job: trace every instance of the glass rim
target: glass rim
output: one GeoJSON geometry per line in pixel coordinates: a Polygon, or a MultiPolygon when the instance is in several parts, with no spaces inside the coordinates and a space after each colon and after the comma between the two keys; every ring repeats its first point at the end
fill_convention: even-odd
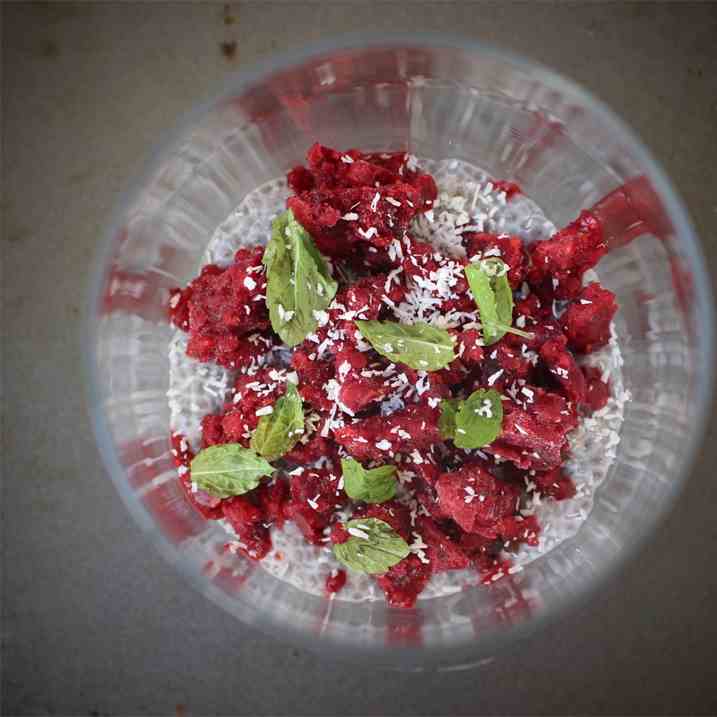
{"type": "Polygon", "coordinates": [[[130,514],[164,558],[186,577],[191,586],[251,627],[311,649],[339,656],[347,660],[386,657],[387,665],[407,669],[441,665],[451,669],[475,666],[478,653],[483,657],[520,640],[553,622],[559,616],[578,609],[598,586],[608,583],[622,567],[635,558],[674,504],[694,467],[707,427],[714,386],[714,313],[712,292],[700,243],[682,199],[662,167],[628,124],[599,99],[564,75],[541,63],[494,45],[441,33],[351,33],[271,56],[229,76],[209,98],[185,112],[151,149],[141,171],[128,178],[111,211],[90,266],[82,334],[85,393],[92,430],[103,463],[130,514]],[[315,639],[313,635],[292,626],[289,621],[278,622],[256,607],[251,623],[240,618],[209,589],[209,583],[185,562],[129,489],[124,468],[120,464],[102,402],[103,397],[95,348],[99,324],[96,313],[115,239],[129,208],[133,205],[167,153],[194,126],[229,96],[243,93],[270,77],[340,51],[394,50],[404,48],[460,51],[485,55],[530,74],[540,73],[542,82],[585,104],[601,123],[629,144],[664,205],[694,278],[695,304],[704,318],[694,342],[698,391],[695,429],[691,433],[670,488],[659,506],[646,520],[635,538],[607,563],[604,570],[581,583],[578,590],[557,599],[537,615],[502,631],[490,630],[478,641],[472,634],[454,645],[400,646],[356,644],[351,647],[340,639],[315,639]]]}

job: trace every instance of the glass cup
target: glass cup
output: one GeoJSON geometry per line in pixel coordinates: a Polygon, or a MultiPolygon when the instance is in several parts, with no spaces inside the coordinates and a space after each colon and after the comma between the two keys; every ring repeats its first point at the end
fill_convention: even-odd
{"type": "Polygon", "coordinates": [[[370,658],[372,664],[412,669],[430,665],[445,668],[476,662],[597,591],[600,583],[650,535],[684,483],[704,431],[712,387],[713,337],[712,299],[698,243],[688,215],[666,176],[633,133],[594,97],[552,71],[502,51],[452,38],[392,37],[349,40],[286,56],[231,78],[217,99],[194,110],[162,143],[145,173],[117,206],[93,271],[87,339],[90,403],[97,440],[107,469],[131,513],[163,553],[199,590],[242,621],[310,647],[354,659],[370,658]],[[503,179],[516,181],[558,227],[572,220],[584,208],[594,207],[614,248],[597,267],[602,283],[617,294],[620,307],[616,322],[624,360],[624,384],[631,394],[615,459],[588,518],[576,536],[493,586],[474,586],[451,596],[419,601],[414,610],[391,609],[382,602],[354,603],[308,595],[266,573],[260,565],[221,550],[227,536],[216,523],[205,521],[184,499],[169,452],[168,346],[173,330],[167,319],[168,289],[186,284],[197,272],[209,238],[247,193],[302,161],[309,146],[316,140],[331,147],[376,150],[405,149],[423,158],[462,158],[503,179]]]}

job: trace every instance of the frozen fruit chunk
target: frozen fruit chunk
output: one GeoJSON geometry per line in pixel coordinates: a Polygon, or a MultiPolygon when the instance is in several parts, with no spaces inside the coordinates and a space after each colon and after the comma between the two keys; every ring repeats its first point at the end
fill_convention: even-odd
{"type": "Polygon", "coordinates": [[[187,347],[187,355],[203,360],[207,357],[211,357],[219,364],[238,370],[253,369],[262,364],[268,353],[276,344],[276,337],[270,334],[251,333],[240,337],[233,334],[228,333],[218,337],[202,335],[191,335],[187,347]]]}
{"type": "Polygon", "coordinates": [[[484,355],[483,340],[481,334],[477,329],[472,328],[463,330],[457,337],[456,350],[461,361],[468,367],[475,367],[482,363],[484,355]]]}
{"type": "Polygon", "coordinates": [[[338,398],[343,408],[354,414],[358,412],[375,402],[382,400],[392,390],[380,371],[374,372],[365,370],[368,364],[367,355],[357,351],[353,346],[346,344],[336,353],[335,364],[340,385],[338,398]]]}
{"type": "MultiPolygon", "coordinates": [[[[546,319],[552,319],[552,307],[549,303],[545,305],[536,294],[531,292],[525,298],[521,298],[515,301],[514,310],[515,320],[519,321],[521,316],[524,316],[528,325],[542,321],[546,319]]],[[[524,327],[527,331],[532,329],[524,327]]]]}
{"type": "MultiPolygon", "coordinates": [[[[435,485],[420,477],[416,481],[414,487],[417,501],[426,513],[436,520],[444,520],[450,518],[449,514],[445,511],[439,500],[435,489],[435,485]]],[[[437,475],[434,482],[437,481],[437,475]]]]}
{"type": "MultiPolygon", "coordinates": [[[[355,318],[364,318],[369,320],[378,319],[382,306],[381,296],[385,293],[386,276],[372,276],[363,278],[353,283],[338,294],[335,303],[340,306],[337,312],[337,319],[352,323],[355,318]]],[[[393,297],[396,300],[401,301],[401,292],[393,297]]]]}
{"type": "Polygon", "coordinates": [[[576,220],[559,231],[548,240],[536,242],[530,246],[531,266],[528,276],[528,282],[536,291],[542,284],[551,285],[557,299],[570,299],[578,294],[582,285],[582,278],[585,271],[594,267],[607,251],[607,245],[597,218],[589,212],[583,211],[576,220]]]}
{"type": "Polygon", "coordinates": [[[377,582],[383,591],[389,604],[395,607],[410,608],[414,606],[418,596],[422,592],[431,577],[431,566],[421,562],[417,555],[411,554],[389,569],[387,573],[377,578],[377,582]]]}
{"type": "Polygon", "coordinates": [[[532,337],[526,338],[509,332],[501,341],[507,345],[520,350],[521,354],[525,357],[534,360],[534,355],[525,352],[535,352],[547,341],[553,339],[561,339],[563,334],[557,321],[552,317],[546,318],[541,318],[537,323],[529,322],[523,327],[521,322],[514,323],[515,325],[530,333],[532,337]]]}
{"type": "Polygon", "coordinates": [[[576,407],[564,395],[533,384],[519,382],[511,384],[507,393],[512,400],[503,404],[504,414],[509,414],[517,409],[521,408],[535,418],[539,423],[560,428],[563,433],[573,429],[577,424],[578,417],[576,407]]]}
{"type": "Polygon", "coordinates": [[[589,353],[607,344],[610,337],[610,324],[618,308],[613,292],[603,288],[596,281],[585,287],[575,300],[571,302],[561,318],[561,325],[571,348],[580,353],[589,353]]]}
{"type": "Polygon", "coordinates": [[[205,266],[200,275],[181,293],[173,292],[170,301],[170,316],[178,327],[189,332],[188,355],[201,361],[213,361],[234,369],[247,361],[244,355],[248,349],[241,337],[247,333],[264,331],[270,328],[265,300],[266,280],[262,265],[263,247],[240,248],[231,265],[224,269],[211,265],[205,266]]]}
{"type": "Polygon", "coordinates": [[[332,403],[324,387],[334,376],[334,364],[329,360],[318,360],[316,345],[306,342],[300,346],[294,349],[292,356],[292,366],[297,372],[299,380],[299,392],[303,400],[320,412],[330,411],[332,403]]]}
{"type": "Polygon", "coordinates": [[[515,408],[504,416],[501,436],[483,450],[487,453],[512,462],[521,469],[549,470],[561,464],[563,451],[566,446],[566,433],[563,427],[543,423],[535,416],[519,408],[515,408]]]}
{"type": "Polygon", "coordinates": [[[591,366],[589,367],[581,367],[585,376],[587,388],[584,406],[591,412],[597,411],[603,408],[607,403],[610,396],[610,384],[602,380],[602,371],[596,367],[591,366]]]}
{"type": "Polygon", "coordinates": [[[339,399],[343,407],[347,408],[353,414],[357,413],[374,402],[382,400],[388,393],[390,389],[384,383],[383,379],[376,377],[365,378],[360,376],[348,376],[343,382],[339,391],[339,399]]]}
{"type": "MultiPolygon", "coordinates": [[[[578,415],[575,405],[567,400],[564,396],[537,386],[531,386],[525,385],[517,395],[523,408],[541,424],[558,428],[562,433],[566,433],[576,427],[578,422],[578,415]]],[[[508,403],[507,412],[513,409],[508,403]]]]}
{"type": "Polygon", "coordinates": [[[468,291],[468,284],[463,269],[465,261],[460,261],[440,253],[430,243],[412,240],[404,243],[404,259],[402,265],[408,286],[419,286],[424,293],[429,293],[431,298],[437,300],[435,307],[425,307],[440,309],[441,313],[446,313],[451,311],[468,312],[475,310],[475,304],[472,296],[468,291]]]}
{"type": "Polygon", "coordinates": [[[189,300],[191,296],[191,288],[188,287],[184,290],[177,288],[170,289],[169,308],[169,317],[172,324],[183,331],[189,332],[189,300]]]}
{"type": "Polygon", "coordinates": [[[223,444],[227,442],[222,426],[223,414],[208,414],[203,417],[201,422],[202,432],[202,448],[206,448],[215,445],[223,444]]]}
{"type": "Polygon", "coordinates": [[[530,380],[533,374],[538,355],[522,344],[518,347],[513,345],[503,338],[497,343],[484,349],[485,357],[480,367],[480,382],[482,386],[489,387],[504,393],[508,383],[519,379],[523,382],[530,380]]]}
{"type": "Polygon", "coordinates": [[[287,182],[290,188],[296,195],[314,189],[315,185],[315,179],[313,174],[306,168],[302,166],[298,166],[287,172],[287,182]]]}
{"type": "Polygon", "coordinates": [[[400,239],[408,228],[411,221],[420,210],[421,196],[419,190],[401,181],[386,187],[365,186],[360,189],[344,190],[340,195],[344,200],[343,206],[347,212],[358,215],[358,219],[346,222],[352,240],[359,243],[366,242],[378,248],[386,248],[392,239],[400,239]]]}
{"type": "Polygon", "coordinates": [[[339,488],[339,472],[326,468],[312,470],[306,469],[290,476],[290,499],[285,508],[285,515],[297,525],[308,542],[319,545],[323,542],[324,530],[331,524],[335,511],[346,505],[347,497],[343,490],[339,488]]]}
{"type": "Polygon", "coordinates": [[[335,362],[339,378],[351,372],[359,372],[367,368],[369,361],[367,354],[359,351],[349,343],[339,344],[335,357],[335,362]]]}
{"type": "Polygon", "coordinates": [[[188,468],[190,465],[194,457],[194,453],[191,448],[187,439],[183,434],[174,432],[170,437],[171,447],[171,453],[174,464],[178,467],[183,466],[188,468]]]}
{"type": "Polygon", "coordinates": [[[330,595],[337,593],[345,586],[347,579],[347,575],[346,571],[342,569],[338,569],[331,572],[327,578],[325,584],[326,592],[330,595]]]}
{"type": "Polygon", "coordinates": [[[579,404],[585,402],[586,390],[585,377],[573,356],[567,349],[565,338],[547,340],[539,349],[540,357],[553,381],[569,400],[579,404]]]}
{"type": "Polygon", "coordinates": [[[408,166],[408,155],[404,152],[363,153],[353,148],[343,152],[315,143],[307,153],[308,168],[298,167],[290,171],[287,178],[290,188],[297,194],[312,188],[327,189],[369,187],[381,187],[399,182],[405,182],[418,190],[420,201],[424,204],[432,203],[437,195],[437,188],[431,176],[408,166]]]}
{"type": "Polygon", "coordinates": [[[469,368],[461,359],[457,358],[446,367],[437,371],[428,373],[429,381],[429,394],[425,396],[425,399],[439,397],[448,397],[450,394],[450,387],[457,386],[465,381],[469,373],[469,368]]]}
{"type": "Polygon", "coordinates": [[[417,514],[429,515],[437,519],[445,519],[449,517],[441,508],[436,496],[434,486],[442,471],[435,463],[432,454],[426,451],[419,451],[415,449],[409,456],[404,456],[399,464],[399,468],[404,476],[411,476],[410,488],[414,490],[415,497],[418,502],[417,514]]]}
{"type": "Polygon", "coordinates": [[[302,466],[310,465],[321,458],[324,457],[334,460],[336,459],[336,448],[332,441],[327,438],[320,435],[320,423],[317,431],[312,434],[307,433],[284,457],[284,460],[302,466]]]}
{"type": "Polygon", "coordinates": [[[551,497],[555,500],[559,501],[573,497],[576,493],[576,488],[571,478],[565,474],[561,467],[559,467],[547,472],[537,472],[529,478],[536,484],[536,486],[542,495],[551,497]]]}
{"type": "Polygon", "coordinates": [[[466,232],[462,235],[468,257],[481,259],[491,257],[499,257],[509,268],[507,276],[512,289],[517,289],[525,279],[529,263],[528,255],[524,248],[522,238],[508,235],[497,235],[486,233],[466,232]]]}
{"type": "Polygon", "coordinates": [[[489,563],[478,566],[480,571],[482,584],[489,585],[506,576],[512,566],[512,562],[509,560],[503,559],[498,556],[489,563]]]}
{"type": "Polygon", "coordinates": [[[499,539],[489,538],[473,533],[462,533],[459,539],[459,544],[464,552],[475,566],[482,574],[493,569],[497,566],[501,548],[501,542],[499,539]]]}
{"type": "Polygon", "coordinates": [[[398,180],[397,174],[386,167],[371,161],[371,157],[364,154],[357,150],[348,150],[344,153],[316,143],[309,148],[307,155],[309,170],[314,177],[316,186],[326,189],[341,187],[357,187],[369,185],[392,183],[398,180]]]}
{"type": "Polygon", "coordinates": [[[419,210],[421,201],[420,191],[409,184],[398,182],[389,186],[377,187],[373,184],[354,188],[316,189],[288,198],[287,205],[299,222],[311,235],[321,252],[335,259],[348,259],[360,247],[371,247],[379,251],[384,251],[394,239],[400,239],[408,228],[411,221],[419,210]]]}
{"type": "Polygon", "coordinates": [[[382,460],[399,452],[409,452],[415,449],[426,448],[442,441],[438,427],[440,409],[422,405],[413,405],[387,416],[372,416],[334,430],[335,439],[341,445],[354,457],[360,460],[382,460]]]}
{"type": "Polygon", "coordinates": [[[288,501],[289,495],[289,485],[287,481],[282,478],[278,478],[270,482],[264,482],[252,493],[263,513],[264,521],[268,524],[272,524],[279,528],[283,526],[285,519],[285,507],[288,501]]]}
{"type": "Polygon", "coordinates": [[[225,405],[225,412],[222,418],[222,429],[225,442],[238,443],[247,446],[252,432],[256,429],[263,411],[272,406],[284,393],[286,389],[287,376],[285,371],[278,371],[273,368],[265,367],[250,375],[242,374],[237,377],[230,399],[225,405]]]}
{"type": "Polygon", "coordinates": [[[337,259],[347,257],[351,249],[351,245],[348,239],[348,229],[342,221],[343,209],[342,204],[337,201],[333,193],[319,190],[311,190],[296,196],[289,197],[287,201],[287,208],[291,210],[296,219],[311,236],[320,252],[337,259]]]}
{"type": "Polygon", "coordinates": [[[248,447],[251,434],[257,427],[262,411],[273,405],[285,391],[288,372],[268,367],[264,367],[255,371],[252,375],[242,374],[238,376],[227,401],[224,406],[225,410],[223,414],[209,414],[202,419],[202,447],[226,443],[239,443],[248,447]]]}
{"type": "Polygon", "coordinates": [[[265,519],[262,510],[246,496],[237,496],[222,501],[222,508],[224,517],[237,535],[239,552],[254,560],[262,560],[271,549],[272,544],[268,529],[264,524],[265,519]]]}
{"type": "Polygon", "coordinates": [[[420,451],[416,449],[405,460],[404,465],[408,465],[408,461],[410,461],[410,469],[420,480],[430,485],[434,485],[440,475],[441,471],[437,465],[431,451],[420,451]]]}
{"type": "Polygon", "coordinates": [[[336,522],[332,525],[330,531],[330,540],[332,544],[340,544],[346,542],[351,537],[346,528],[344,524],[336,522]]]}
{"type": "Polygon", "coordinates": [[[509,544],[515,545],[523,543],[533,546],[539,545],[540,526],[535,516],[523,516],[515,515],[502,518],[498,521],[497,530],[500,537],[504,542],[504,547],[509,547],[509,544]]]}
{"type": "Polygon", "coordinates": [[[495,524],[498,519],[514,513],[520,490],[515,486],[497,479],[477,464],[467,464],[456,471],[442,474],[436,485],[438,497],[442,507],[461,528],[467,532],[476,532],[486,537],[496,537],[495,524]]]}
{"type": "Polygon", "coordinates": [[[339,292],[328,311],[328,320],[316,330],[315,335],[310,335],[301,346],[303,353],[309,356],[319,353],[323,359],[330,355],[336,356],[338,368],[345,359],[346,351],[352,350],[357,354],[356,347],[362,338],[355,323],[355,319],[378,319],[384,305],[383,298],[387,296],[393,303],[402,301],[405,290],[403,285],[394,283],[387,292],[384,287],[386,280],[382,275],[361,278],[339,292]]]}
{"type": "Polygon", "coordinates": [[[436,183],[431,175],[418,172],[404,172],[404,177],[406,181],[417,189],[420,194],[421,207],[424,209],[430,208],[435,201],[438,195],[438,189],[436,183]]]}
{"type": "MultiPolygon", "coordinates": [[[[450,397],[450,386],[460,381],[463,377],[462,372],[458,373],[453,367],[456,362],[452,362],[446,369],[428,372],[420,371],[401,365],[402,374],[406,376],[409,385],[413,387],[411,393],[404,396],[418,403],[434,403],[438,400],[450,397]]],[[[399,429],[394,426],[392,432],[397,433],[399,429]]]]}
{"type": "Polygon", "coordinates": [[[428,547],[426,551],[431,568],[434,573],[467,568],[470,564],[470,559],[458,543],[442,530],[433,519],[423,516],[419,516],[416,522],[415,532],[419,534],[423,541],[428,547]]]}

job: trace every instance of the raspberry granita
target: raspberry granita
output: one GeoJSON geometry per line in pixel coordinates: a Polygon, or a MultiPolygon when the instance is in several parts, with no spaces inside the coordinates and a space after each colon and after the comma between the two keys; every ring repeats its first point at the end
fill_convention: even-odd
{"type": "Polygon", "coordinates": [[[226,529],[229,550],[315,593],[348,600],[383,599],[401,609],[470,584],[492,584],[578,529],[567,517],[588,512],[595,486],[602,480],[614,451],[625,399],[613,323],[618,307],[613,292],[600,284],[593,269],[608,250],[598,218],[587,210],[558,231],[514,182],[496,180],[456,160],[423,163],[403,152],[366,153],[353,149],[342,152],[315,143],[305,161],[256,197],[250,232],[228,222],[218,229],[199,276],[170,293],[168,312],[177,332],[171,346],[172,451],[184,496],[201,515],[226,529]]]}

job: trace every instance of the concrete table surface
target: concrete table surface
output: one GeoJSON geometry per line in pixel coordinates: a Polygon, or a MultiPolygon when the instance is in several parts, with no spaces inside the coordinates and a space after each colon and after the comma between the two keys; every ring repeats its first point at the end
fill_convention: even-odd
{"type": "Polygon", "coordinates": [[[229,9],[236,22],[224,24],[222,4],[2,4],[2,191],[4,440],[3,457],[2,706],[4,714],[175,714],[178,705],[189,714],[388,714],[709,713],[717,712],[717,673],[713,643],[717,633],[717,479],[717,433],[711,428],[695,472],[672,514],[642,553],[590,605],[480,669],[444,674],[394,674],[330,663],[245,628],[187,586],[141,536],[104,472],[87,425],[79,336],[90,261],[117,193],[140,168],[159,135],[192,105],[211,95],[227,74],[285,48],[301,46],[344,31],[397,28],[456,33],[514,49],[569,74],[608,103],[634,127],[668,171],[691,211],[714,274],[717,262],[717,4],[502,4],[401,2],[239,3],[229,9]],[[221,42],[237,41],[233,57],[221,52],[221,42]]]}

